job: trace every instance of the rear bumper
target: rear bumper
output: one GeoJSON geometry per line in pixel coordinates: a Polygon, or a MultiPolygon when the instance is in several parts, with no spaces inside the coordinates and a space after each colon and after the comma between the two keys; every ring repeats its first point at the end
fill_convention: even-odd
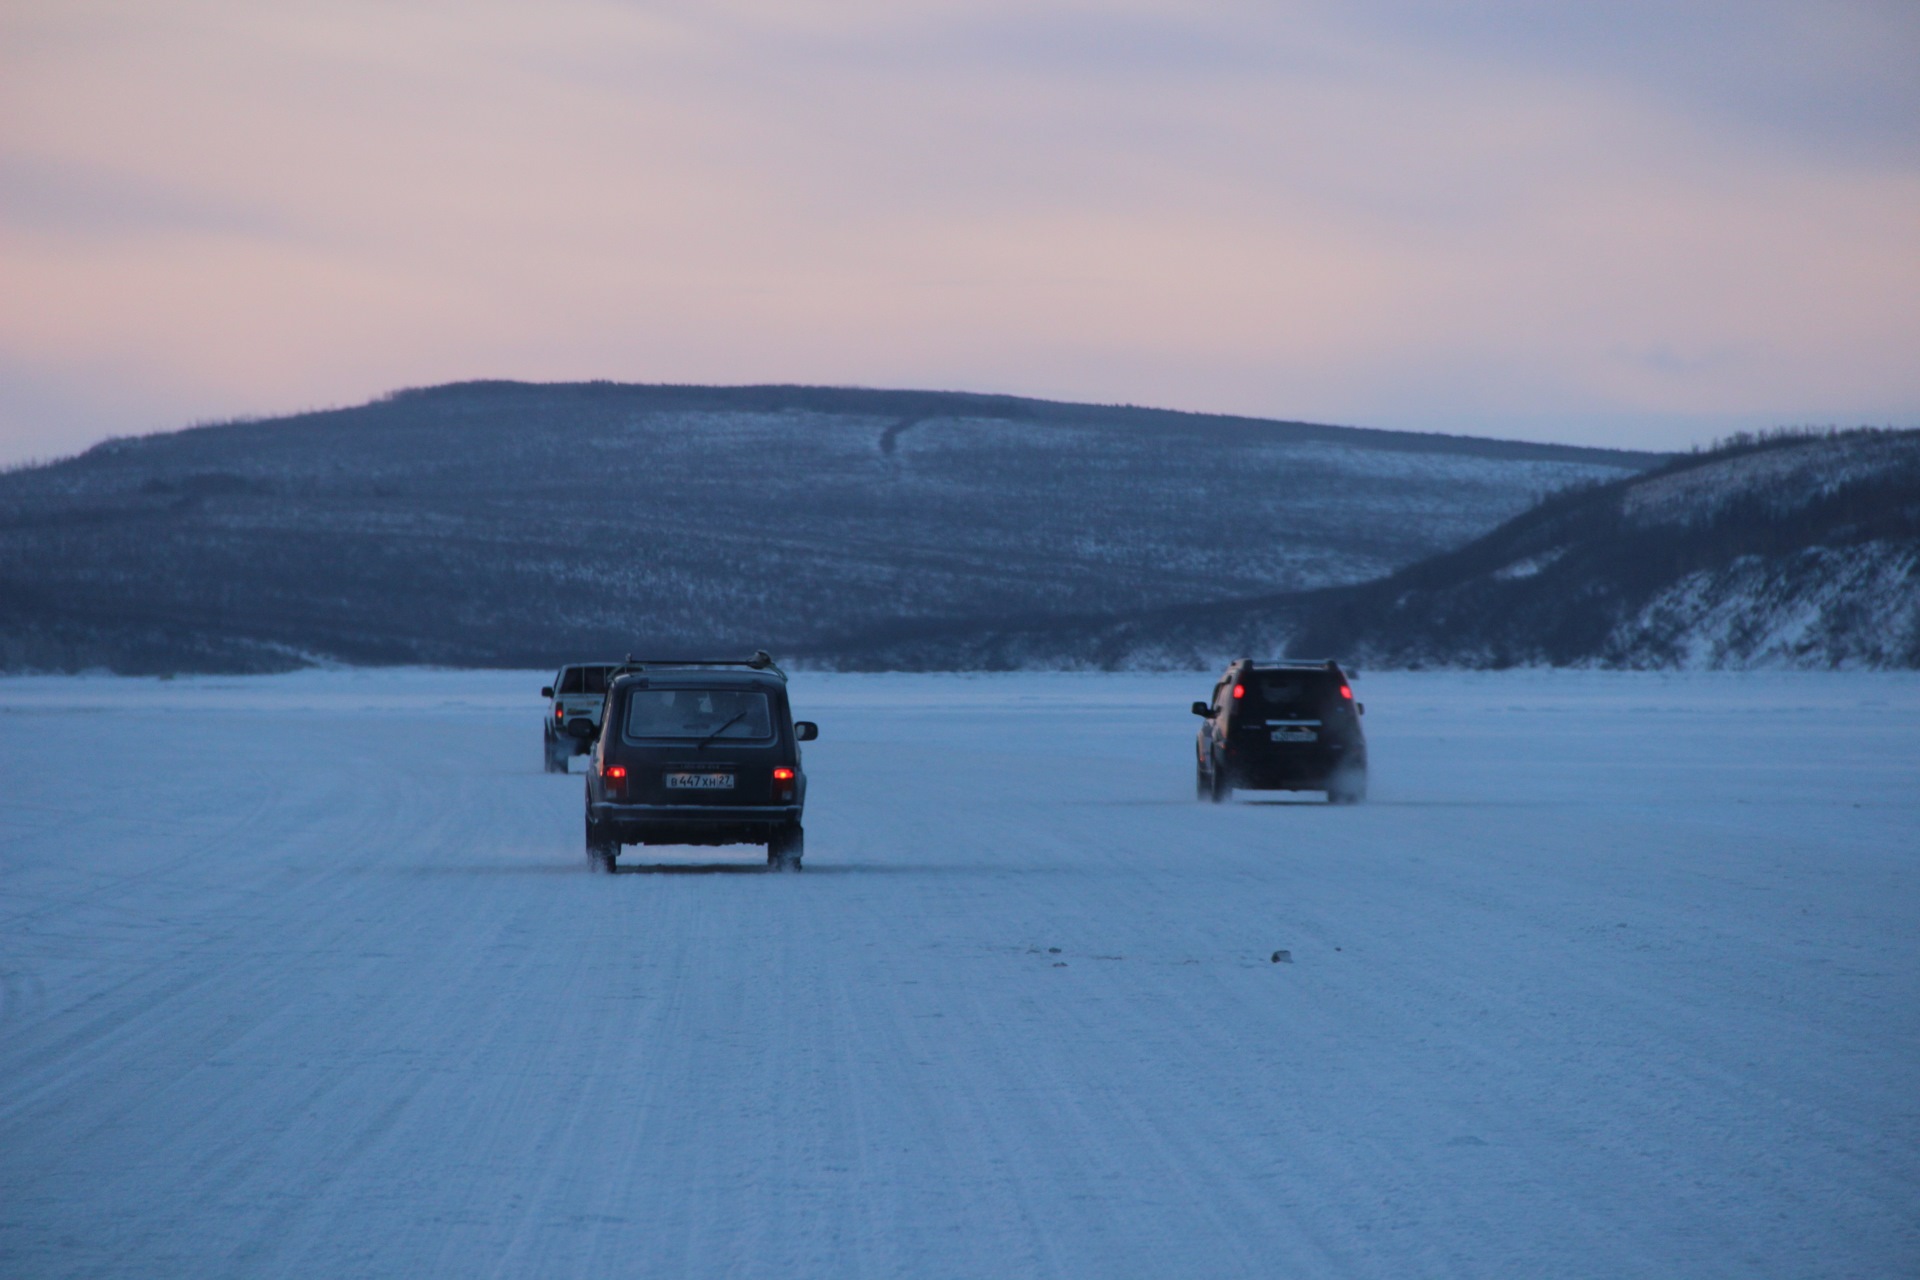
{"type": "Polygon", "coordinates": [[[802,805],[741,805],[719,806],[635,804],[600,802],[589,805],[589,815],[623,844],[715,844],[764,843],[774,831],[801,822],[802,805]]]}

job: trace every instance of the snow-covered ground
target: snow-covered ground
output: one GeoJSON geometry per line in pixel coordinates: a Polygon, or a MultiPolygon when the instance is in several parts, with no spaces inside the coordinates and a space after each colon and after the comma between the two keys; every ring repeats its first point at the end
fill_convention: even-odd
{"type": "Polygon", "coordinates": [[[4,679],[0,692],[0,1272],[9,1276],[1887,1276],[1920,1271],[1920,680],[1910,675],[1417,674],[1363,678],[1376,776],[1368,805],[1192,801],[1188,702],[1207,693],[1204,676],[795,677],[795,705],[816,721],[806,873],[768,876],[758,851],[626,851],[618,877],[589,876],[579,844],[580,782],[539,772],[539,673],[317,672],[249,680],[4,679]]]}

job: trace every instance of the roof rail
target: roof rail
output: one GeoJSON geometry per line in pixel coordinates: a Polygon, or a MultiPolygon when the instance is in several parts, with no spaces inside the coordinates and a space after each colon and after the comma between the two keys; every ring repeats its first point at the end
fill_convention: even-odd
{"type": "Polygon", "coordinates": [[[1329,670],[1339,669],[1337,660],[1330,658],[1307,658],[1277,657],[1265,660],[1243,659],[1238,661],[1257,667],[1262,666],[1284,667],[1299,669],[1315,668],[1329,670]]]}
{"type": "Polygon", "coordinates": [[[766,651],[761,650],[746,658],[668,658],[654,657],[636,658],[631,652],[619,666],[620,673],[635,672],[660,667],[690,667],[739,666],[757,670],[769,670],[785,678],[786,674],[766,651]]]}

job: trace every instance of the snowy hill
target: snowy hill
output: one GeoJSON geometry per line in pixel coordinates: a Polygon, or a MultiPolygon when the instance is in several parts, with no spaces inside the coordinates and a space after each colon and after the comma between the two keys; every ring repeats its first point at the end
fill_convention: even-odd
{"type": "Polygon", "coordinates": [[[1363,655],[1377,665],[1593,664],[1635,668],[1920,666],[1920,431],[1772,441],[1679,460],[1656,474],[1554,499],[1458,552],[1423,563],[1311,612],[1296,643],[1363,655]]]}
{"type": "Polygon", "coordinates": [[[655,647],[768,648],[834,662],[917,627],[950,634],[1006,619],[1142,613],[1197,598],[1231,599],[1368,580],[1467,541],[1564,486],[1644,472],[1656,455],[973,395],[793,387],[724,388],[476,383],[405,392],[362,407],[110,442],[70,460],[0,476],[0,668],[148,670],[270,670],[312,661],[526,666],[655,647]]]}
{"type": "Polygon", "coordinates": [[[1680,458],[1655,473],[1562,493],[1469,544],[1367,584],[1098,619],[1054,620],[978,631],[962,638],[903,634],[863,656],[873,666],[1209,666],[1235,654],[1335,654],[1370,667],[1588,665],[1631,668],[1920,667],[1920,431],[1778,438],[1680,458]]]}

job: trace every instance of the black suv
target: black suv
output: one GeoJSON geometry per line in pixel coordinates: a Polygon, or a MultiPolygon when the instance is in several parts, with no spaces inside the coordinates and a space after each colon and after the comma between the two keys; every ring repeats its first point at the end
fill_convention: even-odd
{"type": "Polygon", "coordinates": [[[1330,803],[1357,803],[1365,798],[1367,771],[1366,743],[1359,719],[1364,707],[1354,700],[1349,680],[1335,661],[1278,661],[1260,664],[1244,658],[1230,665],[1215,688],[1211,703],[1194,702],[1191,710],[1208,721],[1198,733],[1196,748],[1196,792],[1199,799],[1223,802],[1237,788],[1260,790],[1324,790],[1330,803]]]}
{"type": "Polygon", "coordinates": [[[590,867],[612,872],[622,844],[766,844],[769,867],[798,871],[805,851],[802,817],[807,787],[798,744],[818,737],[816,724],[791,719],[786,676],[763,651],[746,660],[629,660],[610,681],[586,779],[585,844],[590,867]]]}

